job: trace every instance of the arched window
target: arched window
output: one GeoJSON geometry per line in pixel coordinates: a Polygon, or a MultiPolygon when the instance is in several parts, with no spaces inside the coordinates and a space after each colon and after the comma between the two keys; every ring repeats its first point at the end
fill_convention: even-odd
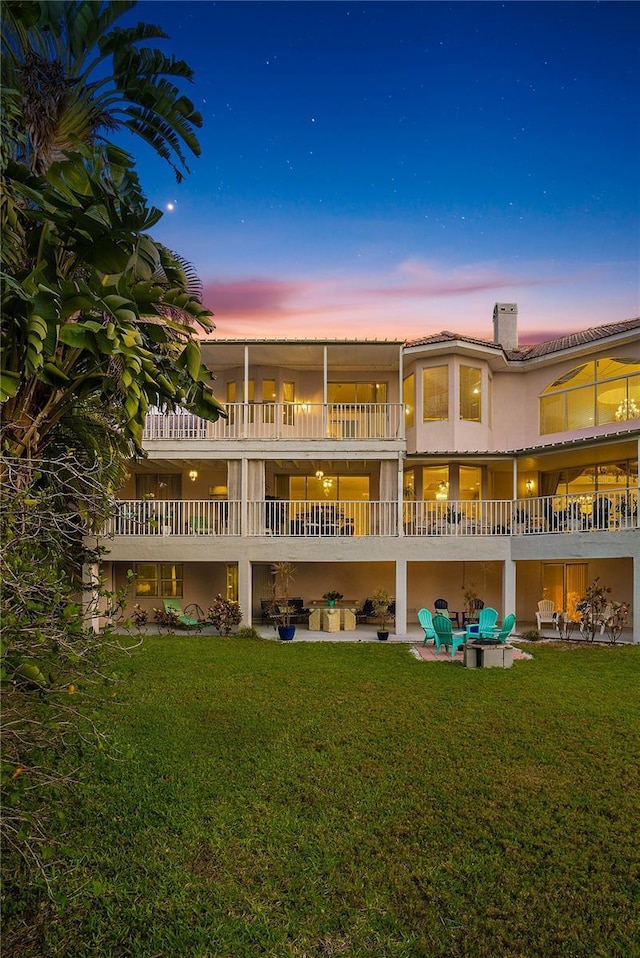
{"type": "Polygon", "coordinates": [[[640,418],[640,361],[604,358],[587,362],[570,370],[548,386],[540,395],[540,434],[546,434],[586,428],[596,425],[619,422],[640,418]]]}

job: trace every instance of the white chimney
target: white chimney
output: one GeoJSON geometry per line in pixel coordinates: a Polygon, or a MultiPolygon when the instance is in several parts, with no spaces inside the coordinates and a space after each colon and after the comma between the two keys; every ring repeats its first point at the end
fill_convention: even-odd
{"type": "Polygon", "coordinates": [[[505,349],[510,350],[514,350],[518,348],[518,333],[517,329],[518,307],[516,303],[495,303],[493,313],[494,343],[499,344],[505,349]]]}

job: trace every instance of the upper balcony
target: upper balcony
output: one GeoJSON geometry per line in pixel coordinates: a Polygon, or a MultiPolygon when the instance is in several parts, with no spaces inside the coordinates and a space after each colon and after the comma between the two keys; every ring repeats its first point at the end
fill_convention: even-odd
{"type": "Polygon", "coordinates": [[[264,536],[318,538],[357,537],[495,537],[592,532],[606,533],[638,529],[638,494],[638,490],[617,492],[595,498],[569,495],[538,497],[515,500],[485,500],[434,502],[358,501],[331,502],[315,500],[218,501],[214,500],[128,500],[119,502],[106,533],[113,536],[225,536],[247,537],[264,536]]]}
{"type": "Polygon", "coordinates": [[[404,416],[402,403],[357,403],[351,404],[296,402],[289,403],[267,402],[263,403],[233,403],[225,406],[229,418],[210,422],[185,412],[165,414],[159,411],[147,414],[143,440],[197,441],[210,440],[257,440],[266,441],[287,439],[297,441],[320,440],[359,442],[363,440],[396,441],[404,439],[404,416]]]}

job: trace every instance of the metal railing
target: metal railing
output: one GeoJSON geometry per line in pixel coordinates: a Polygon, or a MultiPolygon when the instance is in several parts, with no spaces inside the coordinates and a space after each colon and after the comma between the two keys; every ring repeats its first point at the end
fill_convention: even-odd
{"type": "Polygon", "coordinates": [[[261,500],[246,502],[244,509],[241,501],[193,500],[127,500],[119,502],[106,531],[113,536],[263,536],[321,538],[362,536],[373,537],[459,537],[533,535],[592,531],[603,532],[640,528],[638,520],[638,490],[585,496],[563,495],[511,500],[468,500],[437,502],[405,502],[402,506],[402,529],[398,522],[398,503],[394,501],[261,500]]]}
{"type": "Polygon", "coordinates": [[[351,441],[375,439],[382,440],[394,440],[403,438],[404,420],[403,405],[399,403],[348,404],[298,403],[234,403],[224,406],[229,418],[210,422],[185,412],[171,413],[152,412],[147,414],[143,440],[187,440],[292,439],[298,440],[329,439],[351,441]]]}

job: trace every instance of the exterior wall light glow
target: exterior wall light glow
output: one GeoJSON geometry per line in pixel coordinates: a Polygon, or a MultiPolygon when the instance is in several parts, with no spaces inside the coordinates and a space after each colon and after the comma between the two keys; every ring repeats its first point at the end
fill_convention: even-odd
{"type": "Polygon", "coordinates": [[[194,482],[197,480],[198,476],[198,471],[194,469],[191,469],[188,474],[189,479],[194,482]]]}

